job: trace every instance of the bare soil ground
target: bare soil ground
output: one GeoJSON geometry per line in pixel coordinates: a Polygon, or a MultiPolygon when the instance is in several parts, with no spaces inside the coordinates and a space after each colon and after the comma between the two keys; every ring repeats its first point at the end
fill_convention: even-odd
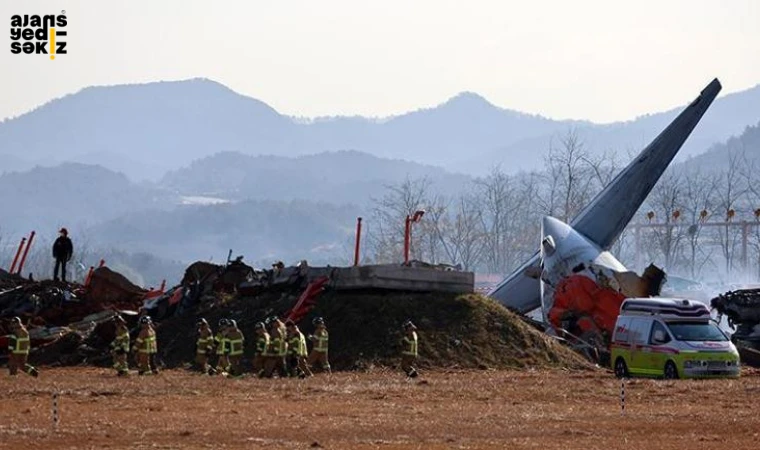
{"type": "Polygon", "coordinates": [[[13,378],[0,374],[0,449],[67,448],[134,448],[138,449],[211,448],[446,449],[450,448],[677,449],[756,449],[760,438],[760,372],[748,372],[739,380],[672,381],[633,380],[626,383],[626,412],[621,415],[620,400],[621,382],[605,371],[569,371],[555,370],[426,372],[417,380],[407,380],[397,372],[382,370],[365,373],[341,373],[304,380],[226,379],[202,376],[179,370],[163,372],[159,376],[119,378],[106,369],[88,368],[44,369],[39,380],[24,376],[13,378]],[[60,392],[60,425],[54,431],[51,418],[52,392],[60,392]]]}

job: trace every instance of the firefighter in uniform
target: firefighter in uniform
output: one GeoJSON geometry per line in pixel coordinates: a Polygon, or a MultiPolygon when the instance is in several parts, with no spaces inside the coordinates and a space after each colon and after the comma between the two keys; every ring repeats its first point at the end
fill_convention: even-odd
{"type": "Polygon", "coordinates": [[[156,360],[158,348],[157,347],[157,338],[155,330],[155,326],[150,317],[148,317],[149,325],[148,323],[149,332],[151,337],[150,341],[149,354],[149,364],[151,373],[155,375],[159,373],[156,360]]]}
{"type": "Polygon", "coordinates": [[[208,361],[213,349],[214,341],[214,337],[211,329],[206,319],[202,318],[198,320],[196,324],[198,328],[198,338],[196,342],[196,355],[195,360],[196,368],[202,372],[208,374],[212,374],[213,370],[208,361]]]}
{"type": "Polygon", "coordinates": [[[262,376],[264,372],[266,357],[270,343],[270,337],[266,330],[266,325],[262,322],[257,322],[254,328],[256,333],[256,342],[253,363],[253,370],[256,375],[262,376]]]}
{"type": "Polygon", "coordinates": [[[111,344],[111,352],[113,359],[113,367],[117,372],[117,376],[124,376],[128,375],[128,356],[130,349],[130,335],[124,319],[121,315],[117,315],[114,317],[115,327],[115,337],[111,344]]]}
{"type": "Polygon", "coordinates": [[[312,322],[316,328],[314,334],[309,337],[313,344],[311,353],[309,354],[308,363],[309,366],[314,367],[316,363],[322,370],[331,373],[331,370],[328,358],[328,347],[329,335],[323,318],[317,317],[312,322]]]}
{"type": "Polygon", "coordinates": [[[242,371],[241,364],[244,351],[244,336],[240,329],[239,329],[235,320],[230,320],[230,324],[226,336],[228,344],[229,360],[229,375],[233,377],[238,377],[242,375],[242,371]]]}
{"type": "Polygon", "coordinates": [[[143,316],[139,321],[140,327],[140,331],[133,347],[133,351],[137,352],[136,356],[138,367],[138,375],[144,375],[153,372],[151,365],[151,355],[155,355],[157,351],[157,347],[155,331],[151,325],[151,318],[148,316],[143,316]]]}
{"type": "Polygon", "coordinates": [[[288,370],[291,377],[299,376],[301,378],[313,375],[308,367],[306,363],[307,351],[307,346],[305,337],[296,324],[291,321],[286,322],[288,345],[288,356],[287,360],[288,364],[288,370]]]}
{"type": "Polygon", "coordinates": [[[216,372],[222,374],[227,372],[229,364],[227,349],[228,343],[226,337],[226,331],[229,325],[228,319],[223,318],[218,321],[218,330],[214,338],[216,345],[216,356],[217,354],[216,372]]]}
{"type": "Polygon", "coordinates": [[[413,365],[418,356],[418,337],[416,331],[416,326],[408,319],[403,325],[404,335],[401,342],[402,346],[402,352],[401,367],[408,377],[413,378],[419,376],[413,365]]]}
{"type": "Polygon", "coordinates": [[[277,320],[268,320],[270,327],[270,341],[266,356],[265,370],[263,376],[269,378],[273,376],[274,371],[277,371],[280,377],[286,376],[285,363],[285,359],[287,352],[287,344],[286,337],[282,332],[277,320]]]}
{"type": "Polygon", "coordinates": [[[8,364],[9,374],[13,376],[17,375],[19,369],[34,377],[38,376],[38,370],[27,363],[28,356],[31,348],[29,334],[27,330],[23,325],[20,317],[13,317],[11,320],[11,328],[12,334],[8,336],[9,340],[8,342],[9,360],[8,364]]]}

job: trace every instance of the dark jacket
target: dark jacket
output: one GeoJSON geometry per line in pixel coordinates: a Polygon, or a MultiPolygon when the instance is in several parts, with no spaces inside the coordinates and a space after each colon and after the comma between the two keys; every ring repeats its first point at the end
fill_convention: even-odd
{"type": "Polygon", "coordinates": [[[53,245],[53,257],[58,260],[70,261],[73,253],[73,245],[71,239],[66,236],[61,236],[56,239],[53,245]]]}

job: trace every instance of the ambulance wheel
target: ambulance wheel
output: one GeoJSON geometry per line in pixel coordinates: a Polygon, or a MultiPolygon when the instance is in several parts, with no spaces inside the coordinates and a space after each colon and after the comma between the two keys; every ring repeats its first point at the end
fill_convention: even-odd
{"type": "Polygon", "coordinates": [[[614,371],[616,378],[625,378],[629,377],[628,369],[624,359],[622,357],[618,357],[615,362],[614,371]]]}
{"type": "Polygon", "coordinates": [[[664,371],[664,378],[667,379],[678,379],[679,377],[678,372],[676,366],[672,361],[668,361],[665,366],[664,371]]]}

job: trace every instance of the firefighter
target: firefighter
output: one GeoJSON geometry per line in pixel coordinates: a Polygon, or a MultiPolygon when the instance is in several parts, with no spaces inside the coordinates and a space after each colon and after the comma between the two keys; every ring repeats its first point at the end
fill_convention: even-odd
{"type": "Polygon", "coordinates": [[[227,350],[228,343],[226,337],[226,330],[229,325],[228,319],[223,318],[218,321],[218,330],[214,338],[216,345],[216,353],[217,357],[216,372],[222,374],[226,373],[229,366],[229,362],[227,354],[227,350]]]}
{"type": "Polygon", "coordinates": [[[205,318],[202,318],[197,321],[198,338],[196,342],[196,354],[195,361],[197,369],[206,374],[211,374],[213,370],[208,361],[213,350],[214,338],[211,328],[205,318]]]}
{"type": "Polygon", "coordinates": [[[20,368],[25,372],[36,378],[39,374],[37,369],[27,363],[28,356],[31,348],[29,334],[27,330],[23,325],[20,317],[13,317],[11,320],[11,330],[12,334],[8,336],[9,339],[8,343],[9,359],[8,366],[10,375],[15,376],[20,368]]]}
{"type": "Polygon", "coordinates": [[[130,350],[130,335],[124,319],[122,316],[117,314],[114,318],[115,326],[115,337],[111,344],[111,352],[113,359],[113,367],[117,372],[117,376],[124,376],[128,375],[128,360],[127,356],[130,350]]]}
{"type": "Polygon", "coordinates": [[[280,377],[286,376],[285,365],[285,359],[287,352],[287,343],[286,338],[278,324],[279,320],[268,320],[270,328],[270,341],[266,356],[265,368],[263,376],[269,378],[273,376],[274,371],[277,371],[280,377]]]}
{"type": "Polygon", "coordinates": [[[149,342],[150,343],[149,352],[149,363],[150,369],[152,374],[157,375],[159,372],[157,365],[156,359],[157,355],[157,339],[156,335],[155,326],[150,317],[148,317],[149,324],[148,325],[149,331],[151,338],[149,342]]]}
{"type": "Polygon", "coordinates": [[[282,336],[286,336],[287,332],[285,324],[276,316],[270,316],[267,320],[266,322],[273,326],[277,327],[277,328],[280,332],[282,336]]]}
{"type": "Polygon", "coordinates": [[[230,320],[228,330],[226,334],[228,345],[229,370],[228,370],[230,377],[238,377],[242,375],[241,363],[244,351],[244,336],[240,329],[239,329],[235,320],[230,320]]]}
{"type": "Polygon", "coordinates": [[[328,358],[328,346],[329,336],[323,317],[316,317],[312,322],[315,327],[314,335],[310,335],[309,338],[313,344],[311,352],[308,359],[308,365],[314,368],[317,363],[321,370],[331,373],[331,370],[328,358]]]}
{"type": "Polygon", "coordinates": [[[305,337],[296,324],[291,321],[286,322],[288,345],[288,370],[291,377],[298,376],[302,378],[313,375],[308,367],[306,363],[307,351],[306,341],[305,337]]]}
{"type": "Polygon", "coordinates": [[[133,347],[133,352],[137,352],[136,356],[138,367],[138,375],[144,375],[150,373],[157,373],[157,371],[153,372],[151,365],[151,360],[157,349],[155,331],[152,327],[150,316],[144,316],[139,319],[140,331],[133,347]]]}
{"type": "Polygon", "coordinates": [[[255,375],[262,376],[264,372],[266,357],[270,343],[270,337],[263,322],[257,322],[254,327],[256,334],[256,343],[253,362],[253,368],[255,375]]]}
{"type": "Polygon", "coordinates": [[[404,335],[401,341],[402,347],[402,352],[401,367],[408,377],[413,378],[419,376],[413,365],[417,358],[418,354],[418,337],[416,331],[416,326],[408,319],[403,325],[404,335]]]}

